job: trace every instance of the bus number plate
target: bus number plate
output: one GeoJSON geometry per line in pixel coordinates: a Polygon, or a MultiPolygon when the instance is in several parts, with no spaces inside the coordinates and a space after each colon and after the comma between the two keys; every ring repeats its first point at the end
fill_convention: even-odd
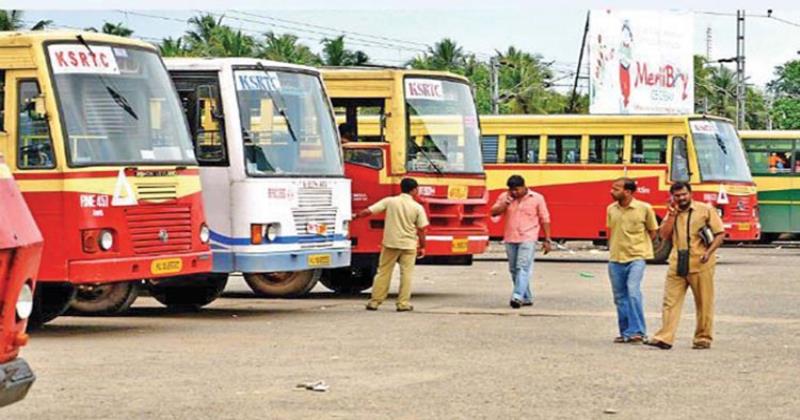
{"type": "Polygon", "coordinates": [[[308,265],[312,267],[331,266],[331,255],[327,254],[313,254],[308,256],[308,265]]]}
{"type": "Polygon", "coordinates": [[[751,226],[750,223],[739,223],[738,226],[738,230],[741,231],[749,231],[751,226]]]}
{"type": "Polygon", "coordinates": [[[451,185],[448,189],[448,199],[455,200],[462,200],[467,199],[468,195],[468,187],[461,185],[451,185]]]}
{"type": "Polygon", "coordinates": [[[182,270],[182,258],[171,258],[169,259],[164,259],[154,260],[151,264],[151,273],[156,275],[161,274],[168,274],[177,273],[182,270]]]}
{"type": "Polygon", "coordinates": [[[452,252],[455,253],[466,253],[468,250],[468,243],[469,243],[468,239],[464,238],[465,239],[454,239],[452,242],[452,252]]]}

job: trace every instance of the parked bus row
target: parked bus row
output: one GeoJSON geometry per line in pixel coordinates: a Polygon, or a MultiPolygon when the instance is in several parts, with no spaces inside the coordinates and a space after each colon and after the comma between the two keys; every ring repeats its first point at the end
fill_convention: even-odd
{"type": "Polygon", "coordinates": [[[407,175],[419,176],[426,208],[433,222],[429,262],[470,264],[472,255],[485,250],[489,236],[483,211],[487,196],[480,155],[477,116],[468,81],[445,73],[363,69],[327,72],[329,97],[318,69],[254,59],[175,59],[163,62],[152,45],[136,40],[92,33],[60,32],[1,33],[0,37],[1,73],[4,97],[0,147],[44,238],[43,263],[39,270],[31,324],[43,324],[68,310],[80,314],[114,314],[127,310],[143,288],[166,306],[205,306],[221,294],[230,273],[240,272],[253,290],[263,296],[290,297],[306,294],[319,280],[334,291],[351,292],[369,289],[379,248],[382,219],[375,218],[350,226],[351,208],[361,208],[398,191],[400,178],[407,175]],[[388,135],[378,147],[352,145],[342,154],[332,105],[352,118],[364,105],[380,108],[388,135]],[[451,118],[461,135],[453,139],[431,136],[433,144],[407,150],[406,125],[411,115],[433,119],[451,118]],[[460,146],[464,151],[446,156],[429,156],[437,145],[443,148],[460,146]],[[374,86],[373,91],[347,89],[352,82],[374,86]],[[379,159],[378,165],[364,165],[355,155],[379,159]],[[351,237],[357,257],[351,259],[351,237]]]}

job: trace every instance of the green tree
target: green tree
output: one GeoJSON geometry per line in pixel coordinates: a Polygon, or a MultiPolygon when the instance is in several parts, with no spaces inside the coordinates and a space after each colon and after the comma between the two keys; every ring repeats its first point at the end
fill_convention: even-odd
{"type": "Polygon", "coordinates": [[[251,57],[255,56],[256,46],[256,40],[251,36],[243,34],[241,30],[235,31],[225,25],[214,28],[212,32],[208,45],[208,52],[210,56],[217,57],[251,57]]]}
{"type": "Polygon", "coordinates": [[[462,47],[458,45],[455,41],[449,38],[444,38],[427,49],[427,51],[415,57],[406,64],[412,68],[447,71],[462,74],[468,58],[462,47]]]}
{"type": "Polygon", "coordinates": [[[119,22],[117,23],[105,22],[101,29],[101,33],[125,37],[130,37],[134,32],[133,30],[125,26],[123,23],[119,22]]]}
{"type": "Polygon", "coordinates": [[[202,14],[188,19],[190,29],[186,31],[185,38],[188,48],[198,55],[209,55],[211,44],[217,28],[221,27],[224,16],[217,18],[210,14],[202,14]]]}
{"type": "Polygon", "coordinates": [[[256,55],[260,58],[297,64],[314,65],[319,65],[321,61],[320,57],[313,53],[308,46],[298,43],[297,36],[290,34],[285,34],[279,35],[272,32],[268,32],[264,34],[265,38],[256,55]]]}
{"type": "MultiPolygon", "coordinates": [[[[0,31],[16,31],[25,29],[23,16],[23,12],[19,10],[0,10],[0,31]]],[[[54,23],[50,20],[40,20],[32,25],[30,29],[33,30],[41,30],[45,29],[54,23]]]]}
{"type": "Polygon", "coordinates": [[[344,35],[331,39],[327,38],[323,39],[321,43],[323,47],[321,56],[322,64],[328,66],[355,66],[367,64],[369,60],[368,54],[360,50],[353,51],[345,48],[344,35]]]}
{"type": "Polygon", "coordinates": [[[163,39],[159,46],[159,49],[162,56],[167,57],[174,57],[193,56],[192,52],[186,45],[186,44],[182,38],[175,38],[169,37],[163,39]]]}
{"type": "Polygon", "coordinates": [[[772,106],[771,113],[774,123],[774,128],[779,129],[800,129],[800,60],[793,60],[775,68],[775,78],[768,85],[768,89],[775,99],[772,106]]]}

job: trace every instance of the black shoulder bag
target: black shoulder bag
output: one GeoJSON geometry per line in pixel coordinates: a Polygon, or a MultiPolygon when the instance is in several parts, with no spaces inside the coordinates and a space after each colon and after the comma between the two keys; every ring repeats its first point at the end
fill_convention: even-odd
{"type": "MultiPolygon", "coordinates": [[[[686,249],[677,249],[677,261],[676,274],[681,277],[687,277],[689,273],[691,239],[690,232],[692,209],[690,208],[687,218],[686,235],[686,249]]],[[[674,228],[677,244],[677,215],[676,218],[676,224],[674,228]]]]}

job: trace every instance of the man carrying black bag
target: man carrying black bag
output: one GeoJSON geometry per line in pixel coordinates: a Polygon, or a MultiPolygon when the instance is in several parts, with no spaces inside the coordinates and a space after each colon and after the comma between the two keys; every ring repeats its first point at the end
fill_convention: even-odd
{"type": "Polygon", "coordinates": [[[668,213],[659,229],[659,234],[663,240],[672,240],[672,246],[663,299],[662,328],[645,344],[667,350],[672,347],[679,321],[687,287],[691,287],[695,302],[697,319],[692,349],[707,349],[711,347],[714,303],[714,289],[713,280],[716,261],[715,251],[719,248],[724,238],[724,227],[720,217],[714,208],[707,204],[693,201],[691,197],[691,187],[688,183],[676,182],[669,188],[672,199],[668,213]]]}

